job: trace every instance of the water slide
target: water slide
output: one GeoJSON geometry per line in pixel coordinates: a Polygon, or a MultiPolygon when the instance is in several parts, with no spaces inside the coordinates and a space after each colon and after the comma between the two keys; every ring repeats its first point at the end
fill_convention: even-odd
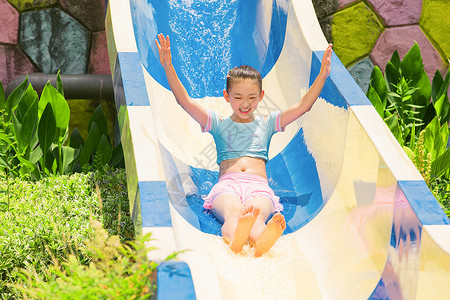
{"type": "Polygon", "coordinates": [[[161,261],[157,274],[157,299],[447,299],[450,294],[450,222],[427,187],[423,179],[336,55],[332,56],[332,71],[321,94],[311,111],[273,137],[267,164],[269,183],[284,205],[287,228],[284,234],[271,250],[260,258],[254,258],[250,247],[245,246],[242,253],[234,255],[220,237],[220,223],[202,207],[203,198],[218,180],[214,140],[176,104],[160,64],[154,40],[159,32],[170,35],[174,65],[181,80],[194,100],[224,116],[232,113],[222,94],[228,69],[243,64],[251,65],[262,73],[265,96],[258,109],[258,114],[266,116],[273,111],[287,108],[301,98],[318,74],[323,52],[327,46],[310,0],[109,0],[106,18],[108,45],[121,137],[125,154],[131,212],[137,232],[152,233],[154,250],[148,252],[149,259],[161,261]],[[174,251],[181,251],[176,260],[162,261],[174,251]]]}

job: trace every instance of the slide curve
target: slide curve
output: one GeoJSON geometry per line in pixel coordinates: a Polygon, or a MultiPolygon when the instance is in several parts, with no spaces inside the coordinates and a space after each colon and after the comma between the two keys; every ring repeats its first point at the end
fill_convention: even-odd
{"type": "Polygon", "coordinates": [[[159,32],[170,36],[174,67],[192,98],[223,116],[232,112],[222,95],[228,70],[243,64],[251,65],[262,73],[265,97],[256,111],[262,116],[288,107],[299,100],[319,74],[322,55],[327,46],[310,0],[109,0],[106,18],[108,48],[122,143],[124,148],[131,213],[137,233],[152,233],[154,250],[148,252],[149,259],[161,261],[157,273],[157,299],[446,299],[450,293],[450,222],[422,178],[364,94],[334,53],[332,59],[332,71],[319,98],[311,110],[272,139],[267,170],[270,185],[281,200],[287,222],[286,232],[269,252],[257,259],[252,256],[252,248],[245,246],[243,253],[233,255],[220,237],[220,223],[202,207],[204,197],[218,180],[214,141],[177,104],[168,86],[154,41],[159,32]],[[174,251],[181,251],[176,261],[162,261],[174,251]]]}

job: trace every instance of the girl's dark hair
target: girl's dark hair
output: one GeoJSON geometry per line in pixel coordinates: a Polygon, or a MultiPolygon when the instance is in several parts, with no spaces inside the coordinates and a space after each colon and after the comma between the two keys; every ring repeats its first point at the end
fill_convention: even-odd
{"type": "Polygon", "coordinates": [[[234,68],[229,71],[227,76],[226,87],[227,91],[229,92],[233,83],[238,80],[249,79],[256,80],[259,87],[260,91],[262,91],[262,78],[260,73],[255,69],[254,68],[247,65],[242,65],[234,68]]]}

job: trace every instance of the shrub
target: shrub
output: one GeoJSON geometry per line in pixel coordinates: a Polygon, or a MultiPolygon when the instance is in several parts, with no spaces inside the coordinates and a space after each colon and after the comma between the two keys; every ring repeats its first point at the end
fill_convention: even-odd
{"type": "Polygon", "coordinates": [[[379,114],[384,120],[397,140],[421,173],[430,189],[436,196],[448,215],[450,215],[449,197],[450,191],[450,150],[447,146],[449,135],[450,104],[447,92],[450,81],[450,72],[443,78],[439,71],[436,72],[431,85],[423,66],[419,47],[416,42],[401,61],[397,51],[395,51],[386,66],[384,77],[378,66],[373,69],[367,95],[379,114]]]}
{"type": "Polygon", "coordinates": [[[152,279],[152,275],[156,268],[157,264],[148,260],[146,254],[148,250],[144,243],[149,240],[150,235],[142,237],[135,242],[125,245],[120,243],[118,236],[109,236],[98,221],[91,221],[91,225],[95,231],[94,237],[87,242],[87,249],[93,258],[89,265],[82,264],[75,255],[69,255],[67,260],[61,261],[55,258],[54,263],[42,275],[38,275],[34,270],[20,272],[21,282],[15,285],[26,297],[42,299],[150,299],[155,289],[152,279]]]}
{"type": "Polygon", "coordinates": [[[61,79],[58,72],[57,79],[57,90],[48,81],[39,98],[36,92],[26,78],[22,84],[15,89],[6,100],[1,83],[0,84],[0,112],[2,116],[0,127],[0,170],[7,174],[7,176],[27,178],[37,180],[45,176],[69,174],[75,172],[95,170],[107,164],[113,167],[123,167],[123,154],[121,144],[112,147],[108,134],[108,125],[100,105],[92,114],[88,127],[89,133],[85,142],[76,128],[72,133],[67,145],[67,140],[69,136],[68,128],[70,115],[70,109],[63,95],[61,79]]]}
{"type": "Polygon", "coordinates": [[[134,239],[134,227],[130,215],[128,195],[126,181],[126,174],[125,169],[113,169],[107,165],[103,169],[95,172],[94,178],[96,185],[99,204],[102,214],[103,225],[108,232],[109,235],[118,235],[122,242],[134,239]]]}
{"type": "MultiPolygon", "coordinates": [[[[0,190],[7,190],[9,185],[9,206],[0,206],[0,276],[0,299],[10,299],[17,296],[17,292],[6,287],[6,283],[14,283],[17,279],[14,271],[20,268],[31,268],[39,272],[51,263],[53,258],[62,259],[69,253],[73,253],[82,263],[87,263],[91,260],[90,255],[86,252],[85,241],[94,234],[89,226],[89,217],[99,218],[100,212],[96,195],[94,191],[92,174],[76,174],[69,176],[48,177],[36,182],[21,181],[18,177],[11,182],[0,181],[0,190]]],[[[1,193],[0,202],[5,202],[8,193],[1,193]]]]}

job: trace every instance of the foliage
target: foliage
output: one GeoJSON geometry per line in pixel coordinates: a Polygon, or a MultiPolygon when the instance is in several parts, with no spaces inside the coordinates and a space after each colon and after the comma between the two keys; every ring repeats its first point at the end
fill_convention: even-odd
{"type": "Polygon", "coordinates": [[[397,140],[422,174],[429,187],[439,199],[445,210],[449,210],[447,199],[450,192],[450,150],[447,146],[449,135],[450,104],[447,92],[450,80],[450,72],[443,78],[439,71],[436,71],[431,85],[424,68],[419,47],[416,42],[401,61],[397,51],[395,51],[386,66],[384,76],[379,68],[375,67],[372,72],[367,96],[379,114],[384,120],[397,140]]]}
{"type": "Polygon", "coordinates": [[[0,126],[0,169],[8,176],[26,178],[37,180],[45,176],[69,174],[81,170],[84,165],[86,170],[95,170],[107,164],[114,167],[123,166],[123,152],[120,144],[113,149],[109,140],[106,119],[100,106],[94,111],[89,124],[89,134],[85,142],[77,130],[73,130],[68,146],[66,142],[69,135],[68,129],[70,114],[70,109],[63,95],[61,79],[58,72],[57,79],[57,90],[47,81],[40,98],[26,78],[22,84],[13,91],[6,101],[2,87],[0,91],[0,110],[2,110],[2,122],[0,126]],[[94,157],[100,158],[92,168],[94,157]]]}
{"type": "Polygon", "coordinates": [[[95,172],[94,180],[95,180],[100,209],[102,210],[103,220],[103,225],[110,235],[119,235],[122,242],[134,239],[134,227],[131,218],[129,208],[129,203],[126,182],[126,173],[124,169],[113,169],[106,164],[101,171],[99,170],[95,172]]]}
{"type": "MultiPolygon", "coordinates": [[[[70,176],[48,177],[36,182],[28,182],[16,177],[10,185],[10,209],[0,209],[0,299],[14,299],[17,295],[17,291],[12,290],[5,284],[14,283],[18,278],[13,272],[19,268],[33,268],[38,273],[51,263],[53,258],[62,259],[69,253],[73,253],[82,263],[89,263],[90,255],[86,252],[84,242],[92,235],[92,231],[89,227],[89,219],[92,215],[96,218],[100,218],[100,212],[96,195],[94,189],[92,174],[75,174],[70,176]]],[[[5,189],[6,181],[0,181],[0,189],[5,189]]],[[[0,194],[0,201],[4,201],[5,194],[0,194]]]]}
{"type": "Polygon", "coordinates": [[[146,254],[148,250],[145,244],[151,236],[147,235],[128,245],[121,244],[118,236],[109,236],[98,221],[91,221],[91,226],[95,231],[94,237],[87,242],[87,248],[93,258],[89,265],[82,264],[75,255],[69,255],[67,260],[60,261],[55,259],[53,265],[46,269],[42,275],[38,275],[32,270],[23,270],[20,274],[22,281],[16,286],[26,298],[30,297],[40,299],[150,299],[155,289],[152,279],[152,275],[157,267],[156,263],[148,260],[146,254]]]}
{"type": "MultiPolygon", "coordinates": [[[[94,219],[102,220],[103,226],[110,236],[119,234],[119,240],[134,245],[130,241],[134,238],[133,227],[130,216],[125,171],[124,169],[114,169],[107,166],[95,173],[57,176],[51,176],[36,182],[29,182],[16,178],[10,182],[11,206],[10,210],[0,206],[0,219],[4,221],[0,225],[0,299],[15,299],[24,297],[19,290],[24,282],[19,284],[19,278],[16,271],[25,268],[21,273],[33,274],[44,281],[52,279],[47,276],[56,261],[61,268],[68,267],[67,263],[71,262],[77,265],[76,269],[81,274],[74,274],[75,277],[89,276],[81,266],[87,266],[93,259],[92,249],[89,249],[88,240],[105,240],[104,233],[101,237],[94,236],[102,230],[93,231],[88,224],[94,219]]],[[[5,189],[6,181],[0,181],[0,189],[5,189]]],[[[6,194],[0,194],[0,202],[5,200],[6,194]]],[[[111,271],[113,277],[117,275],[115,266],[111,271]]]]}

